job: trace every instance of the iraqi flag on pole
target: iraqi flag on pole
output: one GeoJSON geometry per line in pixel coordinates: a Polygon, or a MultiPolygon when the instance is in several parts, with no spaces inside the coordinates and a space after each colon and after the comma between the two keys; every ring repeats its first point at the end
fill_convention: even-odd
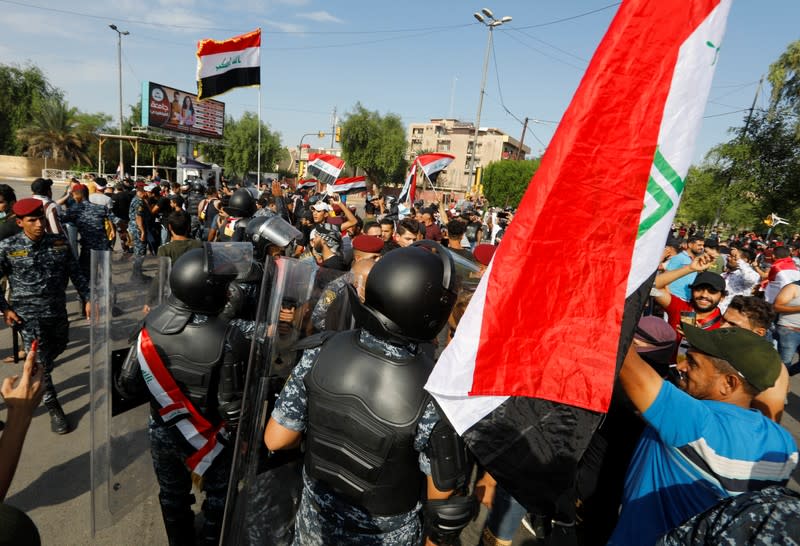
{"type": "Polygon", "coordinates": [[[416,160],[411,166],[408,173],[403,187],[398,197],[398,203],[412,202],[415,196],[416,182],[416,174],[417,164],[416,160]]]}
{"type": "Polygon", "coordinates": [[[308,179],[303,181],[296,187],[299,189],[309,189],[316,188],[318,184],[318,180],[316,179],[308,179]]]}
{"type": "Polygon", "coordinates": [[[571,487],[574,469],[611,398],[615,375],[658,263],[681,196],[721,46],[731,0],[624,0],[595,54],[490,265],[469,304],[454,337],[437,362],[426,387],[478,458],[511,494],[528,507],[550,502],[571,487]]]}
{"type": "Polygon", "coordinates": [[[261,29],[257,30],[222,41],[207,39],[198,42],[197,57],[197,75],[198,99],[201,100],[222,94],[234,88],[260,85],[260,63],[261,29]]]}
{"type": "Polygon", "coordinates": [[[318,178],[321,183],[326,185],[330,185],[334,183],[338,177],[345,164],[344,160],[334,155],[328,154],[310,153],[308,159],[307,172],[312,175],[318,178]]]}
{"type": "Polygon", "coordinates": [[[350,177],[337,179],[333,184],[328,184],[328,190],[335,193],[346,194],[352,194],[366,191],[366,176],[358,176],[356,177],[350,177]]]}

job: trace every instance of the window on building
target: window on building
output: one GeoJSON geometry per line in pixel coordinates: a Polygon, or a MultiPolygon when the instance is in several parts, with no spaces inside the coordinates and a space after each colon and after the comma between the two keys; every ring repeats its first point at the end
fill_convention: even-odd
{"type": "Polygon", "coordinates": [[[437,152],[449,152],[450,150],[451,142],[449,141],[439,141],[437,144],[437,152]]]}

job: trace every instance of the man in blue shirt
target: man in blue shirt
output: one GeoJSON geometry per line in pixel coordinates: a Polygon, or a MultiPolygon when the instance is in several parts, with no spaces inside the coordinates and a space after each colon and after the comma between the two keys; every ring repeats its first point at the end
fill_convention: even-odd
{"type": "MultiPolygon", "coordinates": [[[[687,244],[687,249],[681,252],[669,260],[665,267],[666,271],[676,270],[692,263],[693,259],[703,254],[705,245],[704,238],[702,233],[697,233],[688,237],[687,244]]],[[[668,285],[670,293],[677,296],[686,301],[690,301],[692,295],[690,286],[694,281],[697,273],[692,273],[675,281],[668,285]]]]}
{"type": "Polygon", "coordinates": [[[623,388],[649,425],[642,435],[627,474],[619,522],[609,544],[652,544],[667,531],[725,498],[772,485],[784,485],[798,461],[797,446],[789,433],[779,425],[749,407],[755,395],[773,385],[779,374],[781,361],[771,344],[755,333],[737,327],[709,330],[683,325],[684,333],[691,346],[685,361],[677,365],[681,376],[678,388],[665,381],[632,350],[628,352],[619,377],[623,388]]]}

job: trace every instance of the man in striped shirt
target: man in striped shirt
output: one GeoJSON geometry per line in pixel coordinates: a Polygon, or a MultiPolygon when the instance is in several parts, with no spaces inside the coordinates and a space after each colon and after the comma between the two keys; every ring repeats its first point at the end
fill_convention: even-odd
{"type": "Polygon", "coordinates": [[[785,485],[798,461],[797,447],[791,435],[779,425],[750,407],[756,394],[773,386],[780,372],[781,360],[771,344],[755,333],[737,327],[706,330],[684,325],[684,333],[691,346],[686,361],[679,364],[680,375],[679,388],[665,381],[632,350],[627,355],[619,377],[623,388],[649,425],[643,433],[627,473],[619,522],[608,544],[653,544],[664,533],[725,498],[772,485],[785,485]]]}

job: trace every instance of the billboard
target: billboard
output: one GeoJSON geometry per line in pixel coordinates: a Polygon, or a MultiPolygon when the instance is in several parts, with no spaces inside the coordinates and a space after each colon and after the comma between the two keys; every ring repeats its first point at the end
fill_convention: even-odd
{"type": "Polygon", "coordinates": [[[190,93],[152,82],[142,82],[142,126],[157,128],[176,133],[196,135],[211,138],[222,138],[224,125],[224,103],[216,100],[210,100],[198,101],[196,94],[190,93]]]}

